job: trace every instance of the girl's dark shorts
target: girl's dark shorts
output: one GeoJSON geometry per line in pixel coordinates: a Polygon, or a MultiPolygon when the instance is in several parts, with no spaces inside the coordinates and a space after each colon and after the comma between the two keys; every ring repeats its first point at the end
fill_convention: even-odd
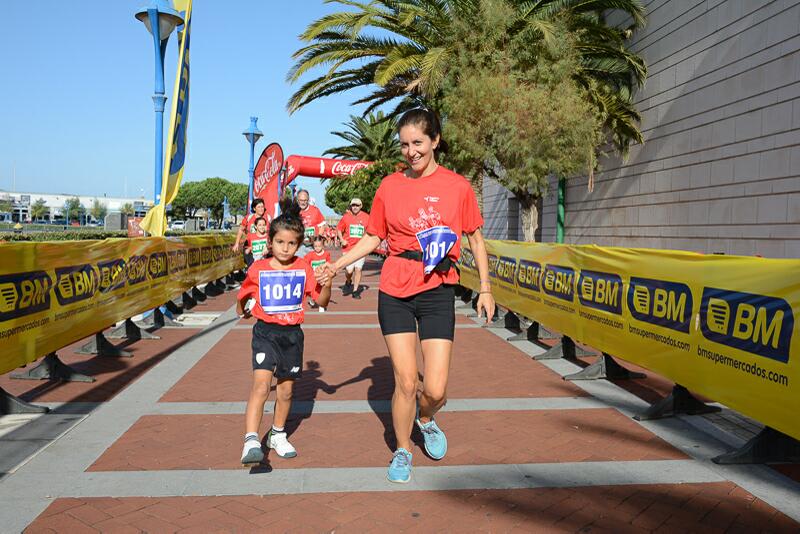
{"type": "Polygon", "coordinates": [[[400,333],[414,333],[419,330],[419,340],[432,339],[442,339],[453,340],[455,326],[454,285],[441,285],[433,289],[408,297],[400,298],[389,295],[379,291],[378,309],[379,320],[383,336],[400,333]]]}
{"type": "Polygon", "coordinates": [[[254,370],[261,369],[273,372],[276,378],[285,378],[298,379],[302,374],[303,365],[304,333],[299,325],[282,325],[267,323],[260,320],[253,326],[252,344],[252,364],[254,370]]]}

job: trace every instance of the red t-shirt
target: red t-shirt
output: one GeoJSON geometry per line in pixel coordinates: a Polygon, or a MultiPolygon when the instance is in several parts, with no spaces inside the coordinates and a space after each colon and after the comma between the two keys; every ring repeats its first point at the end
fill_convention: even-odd
{"type": "Polygon", "coordinates": [[[291,265],[285,269],[274,269],[271,265],[271,259],[263,259],[254,262],[247,271],[247,275],[237,295],[239,302],[246,297],[255,297],[256,303],[251,312],[254,317],[268,323],[283,325],[296,325],[304,323],[304,301],[306,296],[316,300],[321,289],[309,264],[303,258],[295,257],[291,265]]]}
{"type": "Polygon", "coordinates": [[[312,269],[315,269],[321,265],[331,262],[331,255],[329,251],[324,250],[320,253],[318,253],[313,249],[304,256],[304,259],[308,262],[312,269]]]}
{"type": "Polygon", "coordinates": [[[300,214],[305,228],[305,235],[308,237],[313,237],[319,233],[319,226],[325,223],[324,217],[319,209],[316,206],[310,205],[304,210],[302,210],[300,214]]]}
{"type": "Polygon", "coordinates": [[[346,248],[355,244],[362,238],[369,221],[369,213],[362,210],[357,215],[353,215],[351,211],[347,211],[339,222],[337,228],[342,234],[344,239],[342,247],[346,248]]]}
{"type": "Polygon", "coordinates": [[[463,177],[440,166],[430,175],[415,179],[398,172],[384,178],[375,195],[366,232],[387,240],[389,255],[381,269],[380,290],[390,295],[400,298],[414,295],[444,284],[456,284],[459,278],[454,268],[445,273],[434,271],[426,275],[423,270],[423,262],[402,258],[395,255],[407,250],[416,251],[423,250],[416,234],[435,227],[448,227],[455,241],[447,254],[453,261],[459,258],[462,233],[472,233],[484,224],[475,195],[469,182],[463,177]]]}
{"type": "Polygon", "coordinates": [[[247,247],[251,248],[251,252],[256,260],[260,259],[267,254],[269,247],[269,237],[267,233],[261,236],[257,233],[252,232],[247,234],[246,239],[247,243],[247,247]]]}

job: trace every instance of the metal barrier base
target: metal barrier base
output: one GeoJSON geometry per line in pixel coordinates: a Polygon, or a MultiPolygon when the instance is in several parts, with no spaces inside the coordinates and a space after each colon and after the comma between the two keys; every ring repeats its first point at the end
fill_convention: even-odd
{"type": "Polygon", "coordinates": [[[197,305],[197,300],[188,292],[183,292],[181,299],[182,307],[186,310],[193,308],[197,305]]]}
{"type": "Polygon", "coordinates": [[[111,330],[106,337],[112,339],[126,339],[134,341],[144,339],[160,339],[160,337],[153,334],[135,324],[132,319],[128,318],[123,324],[111,330]]]}
{"type": "Polygon", "coordinates": [[[12,373],[9,377],[13,379],[36,380],[60,380],[74,382],[95,382],[95,378],[79,373],[61,361],[55,353],[50,353],[37,365],[24,372],[12,373]]]}
{"type": "Polygon", "coordinates": [[[224,292],[224,290],[220,289],[216,282],[212,280],[212,282],[207,283],[203,291],[207,297],[214,297],[222,295],[224,292]]]}
{"type": "Polygon", "coordinates": [[[537,329],[537,339],[546,340],[558,339],[564,337],[560,334],[557,334],[551,331],[542,325],[538,323],[534,323],[537,329]]]}
{"type": "Polygon", "coordinates": [[[579,355],[586,355],[591,354],[581,348],[576,346],[573,340],[567,336],[561,336],[561,342],[548,349],[545,353],[534,356],[534,360],[552,360],[564,358],[569,359],[574,359],[579,355]]]}
{"type": "Polygon", "coordinates": [[[519,331],[521,330],[519,318],[513,312],[507,311],[498,315],[496,312],[496,319],[487,325],[482,326],[486,328],[497,329],[506,329],[514,331],[519,331]]]}
{"type": "Polygon", "coordinates": [[[239,287],[240,284],[237,282],[233,274],[233,273],[226,275],[225,279],[225,283],[226,285],[229,289],[233,289],[239,287]]]}
{"type": "Polygon", "coordinates": [[[521,331],[517,334],[513,336],[508,337],[506,341],[527,341],[534,342],[538,341],[537,335],[538,325],[537,323],[533,323],[523,330],[520,324],[521,331]]]}
{"type": "Polygon", "coordinates": [[[28,403],[17,397],[0,388],[0,415],[2,415],[36,413],[46,413],[50,411],[49,408],[28,403]]]}
{"type": "Polygon", "coordinates": [[[89,342],[74,352],[80,354],[96,354],[103,357],[122,357],[129,358],[133,357],[133,354],[127,351],[121,350],[106,339],[103,333],[97,333],[89,342]]]}
{"type": "Polygon", "coordinates": [[[205,293],[204,293],[195,286],[196,287],[192,287],[191,292],[191,297],[197,302],[203,302],[207,300],[207,297],[205,293]]]}
{"type": "Polygon", "coordinates": [[[564,380],[586,380],[609,379],[633,379],[646,378],[645,374],[629,370],[621,365],[608,354],[603,353],[598,360],[580,371],[563,377],[564,380]]]}
{"type": "Polygon", "coordinates": [[[673,416],[681,414],[694,415],[698,415],[719,412],[721,408],[705,404],[692,395],[686,388],[678,384],[673,387],[672,392],[665,398],[653,404],[641,414],[634,416],[634,419],[640,421],[656,419],[673,416]]]}
{"type": "Polygon", "coordinates": [[[168,311],[174,315],[182,314],[184,310],[182,305],[177,303],[174,298],[166,302],[165,305],[168,311]]]}
{"type": "Polygon", "coordinates": [[[766,427],[738,450],[723,454],[711,459],[714,463],[723,465],[738,464],[781,463],[800,463],[800,441],[799,441],[770,427],[766,427]]]}
{"type": "Polygon", "coordinates": [[[153,313],[142,321],[142,325],[146,328],[151,328],[155,329],[162,328],[166,326],[175,327],[182,327],[184,325],[164,315],[161,311],[159,307],[153,309],[153,313]]]}
{"type": "Polygon", "coordinates": [[[242,270],[238,270],[233,273],[233,278],[238,282],[242,282],[244,281],[246,277],[246,273],[242,270]]]}

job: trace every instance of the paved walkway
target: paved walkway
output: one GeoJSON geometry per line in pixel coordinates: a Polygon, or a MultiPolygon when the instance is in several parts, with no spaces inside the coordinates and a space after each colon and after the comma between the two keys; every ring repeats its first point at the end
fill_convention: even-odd
{"type": "Polygon", "coordinates": [[[60,351],[63,361],[98,379],[94,384],[21,382],[0,377],[0,386],[29,400],[57,408],[49,415],[0,419],[0,478],[0,531],[59,532],[285,531],[296,532],[490,531],[495,532],[797,532],[800,528],[800,485],[768,466],[716,466],[709,459],[742,441],[699,416],[639,423],[630,417],[648,405],[644,400],[666,390],[670,383],[652,376],[624,387],[605,381],[573,383],[560,379],[579,368],[564,359],[540,364],[530,358],[544,349],[527,342],[506,343],[507,331],[480,328],[460,307],[448,404],[438,420],[448,434],[451,449],[440,463],[426,458],[416,435],[413,481],[407,485],[392,485],[384,479],[394,442],[388,405],[393,387],[390,362],[377,323],[377,273],[374,269],[364,280],[370,287],[359,302],[336,291],[326,314],[310,311],[306,327],[306,370],[295,388],[295,403],[288,427],[300,455],[288,461],[270,454],[264,464],[250,470],[239,465],[245,401],[250,387],[249,321],[238,320],[233,310],[234,292],[209,300],[188,313],[216,317],[210,325],[160,330],[161,339],[132,343],[132,359],[104,359],[73,355],[73,346],[60,351]]]}

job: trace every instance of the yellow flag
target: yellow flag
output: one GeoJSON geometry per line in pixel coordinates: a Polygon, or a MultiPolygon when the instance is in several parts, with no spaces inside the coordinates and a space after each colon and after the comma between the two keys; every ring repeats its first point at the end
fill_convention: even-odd
{"type": "Polygon", "coordinates": [[[166,206],[174,200],[178,193],[183,174],[186,158],[188,120],[189,114],[189,90],[190,70],[189,65],[192,0],[173,0],[176,10],[184,12],[185,23],[182,31],[178,32],[179,46],[179,61],[171,106],[171,115],[168,133],[167,155],[163,175],[160,203],[152,208],[139,225],[153,236],[163,236],[166,230],[166,206]]]}

